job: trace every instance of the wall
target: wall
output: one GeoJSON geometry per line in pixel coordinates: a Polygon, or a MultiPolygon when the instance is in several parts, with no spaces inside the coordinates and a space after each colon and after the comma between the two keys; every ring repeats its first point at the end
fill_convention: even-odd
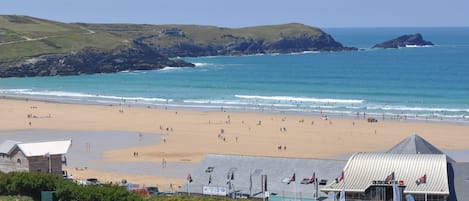
{"type": "Polygon", "coordinates": [[[15,148],[12,152],[10,156],[3,154],[1,154],[0,159],[0,170],[3,172],[7,172],[5,173],[16,171],[29,171],[29,162],[28,160],[21,151],[20,152],[18,148],[15,148]]]}
{"type": "MultiPolygon", "coordinates": [[[[45,173],[49,172],[49,162],[48,157],[42,156],[36,156],[32,157],[29,157],[29,171],[32,172],[40,172],[45,173]]],[[[60,174],[61,176],[62,172],[62,160],[61,155],[51,155],[51,167],[52,173],[60,174]]]]}

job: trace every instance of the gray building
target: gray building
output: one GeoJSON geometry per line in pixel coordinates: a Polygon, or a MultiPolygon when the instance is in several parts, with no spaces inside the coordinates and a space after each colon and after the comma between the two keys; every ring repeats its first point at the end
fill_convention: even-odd
{"type": "Polygon", "coordinates": [[[71,144],[71,140],[29,143],[24,143],[8,140],[0,144],[0,171],[7,173],[16,171],[53,173],[58,174],[62,174],[62,165],[65,161],[64,153],[66,154],[71,144]]]}
{"type": "Polygon", "coordinates": [[[356,153],[347,160],[308,159],[247,156],[208,154],[200,163],[195,170],[190,173],[193,182],[187,182],[181,189],[182,193],[202,194],[212,196],[228,196],[262,198],[267,198],[271,200],[338,200],[341,190],[345,192],[346,200],[379,200],[386,201],[393,200],[393,184],[399,189],[401,200],[407,200],[406,196],[412,196],[414,200],[439,201],[447,200],[454,201],[462,201],[469,200],[469,163],[460,163],[456,162],[418,135],[411,135],[386,152],[380,153],[356,153]]]}

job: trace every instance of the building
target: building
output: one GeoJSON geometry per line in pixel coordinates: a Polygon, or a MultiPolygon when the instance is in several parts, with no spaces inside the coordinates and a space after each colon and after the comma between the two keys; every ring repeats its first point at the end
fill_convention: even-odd
{"type": "Polygon", "coordinates": [[[379,200],[386,201],[393,200],[393,184],[398,188],[402,200],[407,200],[406,196],[412,196],[415,201],[445,201],[463,201],[469,199],[469,163],[458,163],[418,135],[411,135],[386,152],[372,153],[355,153],[347,160],[313,159],[305,159],[247,156],[223,155],[208,154],[190,175],[192,182],[187,182],[181,189],[182,193],[189,193],[211,195],[262,198],[267,195],[269,200],[339,200],[339,194],[343,190],[346,196],[346,200],[379,200]]]}
{"type": "Polygon", "coordinates": [[[19,171],[34,172],[49,172],[57,174],[62,174],[62,166],[66,161],[64,156],[71,145],[71,140],[28,143],[24,143],[8,140],[0,144],[0,171],[8,173],[9,172],[19,171]]]}

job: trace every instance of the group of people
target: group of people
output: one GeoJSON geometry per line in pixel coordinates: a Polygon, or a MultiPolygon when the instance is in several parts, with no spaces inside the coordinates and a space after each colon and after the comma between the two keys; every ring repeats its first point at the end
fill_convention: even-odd
{"type": "MultiPolygon", "coordinates": [[[[280,145],[276,148],[280,151],[282,150],[282,145],[280,145]]],[[[286,150],[287,149],[286,145],[283,145],[283,150],[286,150]]]]}

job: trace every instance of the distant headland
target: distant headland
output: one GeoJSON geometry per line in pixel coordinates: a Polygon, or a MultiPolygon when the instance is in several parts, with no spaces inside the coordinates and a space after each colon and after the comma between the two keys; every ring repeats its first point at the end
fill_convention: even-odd
{"type": "Polygon", "coordinates": [[[193,64],[178,59],[174,60],[168,58],[228,55],[239,55],[281,53],[291,53],[309,51],[339,51],[358,50],[353,47],[346,47],[336,41],[328,34],[318,28],[295,23],[276,25],[239,28],[234,29],[211,26],[187,25],[112,24],[64,23],[26,16],[12,15],[0,15],[0,77],[21,77],[40,76],[73,75],[116,72],[128,70],[148,70],[164,68],[168,66],[177,67],[193,67],[193,64]]]}

